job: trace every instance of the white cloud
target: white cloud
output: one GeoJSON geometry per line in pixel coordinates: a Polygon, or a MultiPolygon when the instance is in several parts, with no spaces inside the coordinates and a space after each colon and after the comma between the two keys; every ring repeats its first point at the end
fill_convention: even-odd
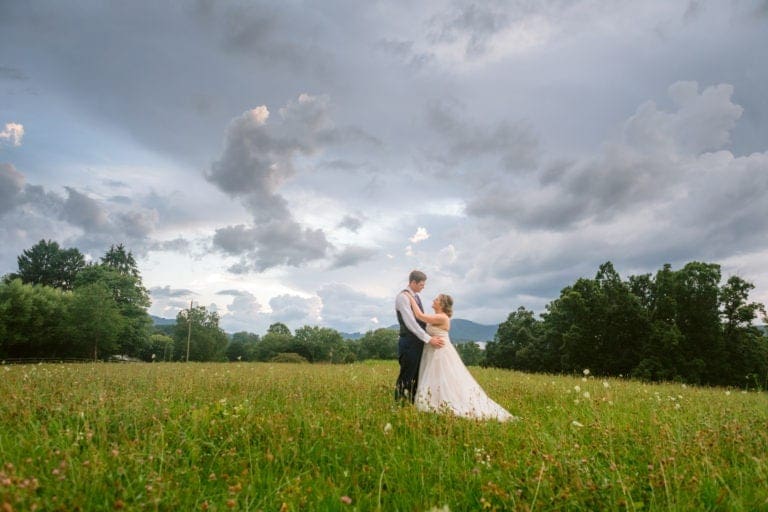
{"type": "Polygon", "coordinates": [[[5,144],[16,147],[20,146],[24,135],[24,126],[16,123],[6,123],[4,129],[0,131],[0,145],[5,144]]]}
{"type": "Polygon", "coordinates": [[[425,227],[418,227],[415,233],[408,239],[413,244],[417,244],[428,239],[429,239],[430,235],[425,227]]]}

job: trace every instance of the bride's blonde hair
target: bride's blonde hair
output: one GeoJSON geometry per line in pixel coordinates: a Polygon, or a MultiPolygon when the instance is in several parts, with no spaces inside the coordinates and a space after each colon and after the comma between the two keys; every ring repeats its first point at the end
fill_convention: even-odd
{"type": "Polygon", "coordinates": [[[453,300],[451,296],[446,294],[439,294],[437,298],[441,308],[443,312],[449,317],[451,317],[453,313],[453,300]]]}

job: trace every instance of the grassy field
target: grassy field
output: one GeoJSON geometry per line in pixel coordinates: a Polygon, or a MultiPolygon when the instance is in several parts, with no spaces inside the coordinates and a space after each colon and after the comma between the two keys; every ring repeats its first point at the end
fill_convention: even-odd
{"type": "Polygon", "coordinates": [[[512,424],[484,423],[425,413],[394,405],[391,394],[398,367],[393,361],[342,366],[239,363],[235,364],[50,364],[0,367],[0,510],[254,510],[275,511],[310,510],[458,511],[473,510],[768,510],[768,395],[753,391],[698,388],[676,384],[653,385],[612,379],[534,375],[473,367],[472,372],[492,397],[523,420],[512,424]]]}

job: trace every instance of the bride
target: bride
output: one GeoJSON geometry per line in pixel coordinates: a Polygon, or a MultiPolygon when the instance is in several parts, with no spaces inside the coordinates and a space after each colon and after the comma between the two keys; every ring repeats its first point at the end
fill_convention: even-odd
{"type": "Polygon", "coordinates": [[[507,421],[519,419],[489,398],[467,369],[455,348],[450,342],[449,334],[453,305],[453,300],[449,295],[441,294],[434,299],[432,305],[435,314],[429,315],[422,312],[412,295],[408,294],[415,317],[428,324],[426,330],[429,335],[442,337],[446,342],[442,348],[436,349],[429,344],[425,345],[420,365],[415,401],[417,408],[424,411],[446,411],[462,417],[478,419],[495,419],[499,421],[507,421]]]}

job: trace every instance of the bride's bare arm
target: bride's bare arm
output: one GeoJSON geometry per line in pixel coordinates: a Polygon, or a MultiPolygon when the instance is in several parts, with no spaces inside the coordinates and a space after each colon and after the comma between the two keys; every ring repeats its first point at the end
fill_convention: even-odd
{"type": "Polygon", "coordinates": [[[447,319],[447,315],[443,314],[437,314],[431,315],[423,313],[419,307],[413,296],[409,293],[407,295],[411,303],[411,307],[413,311],[416,318],[426,323],[434,325],[440,325],[444,324],[446,319],[447,319]]]}

